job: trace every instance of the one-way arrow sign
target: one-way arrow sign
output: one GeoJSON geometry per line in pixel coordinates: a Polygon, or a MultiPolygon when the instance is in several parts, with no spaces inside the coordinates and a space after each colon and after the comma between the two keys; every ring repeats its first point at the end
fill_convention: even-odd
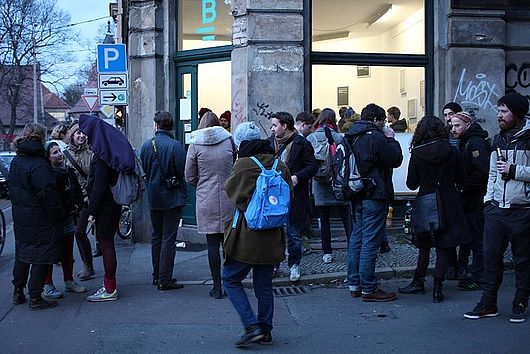
{"type": "Polygon", "coordinates": [[[101,105],[127,105],[128,99],[127,90],[121,90],[118,89],[114,90],[99,90],[99,100],[101,105]]]}

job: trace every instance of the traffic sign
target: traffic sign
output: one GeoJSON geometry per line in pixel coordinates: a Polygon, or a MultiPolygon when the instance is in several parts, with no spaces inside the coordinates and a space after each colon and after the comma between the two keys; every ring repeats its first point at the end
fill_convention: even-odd
{"type": "Polygon", "coordinates": [[[97,65],[99,73],[122,73],[127,71],[127,64],[126,49],[125,44],[97,44],[97,65]]]}
{"type": "Polygon", "coordinates": [[[83,95],[81,96],[85,104],[91,113],[93,111],[98,101],[98,96],[96,95],[83,95]]]}
{"type": "Polygon", "coordinates": [[[100,106],[100,111],[104,114],[106,118],[111,119],[109,118],[113,118],[114,114],[114,107],[109,105],[105,105],[101,107],[100,106]]]}
{"type": "Polygon", "coordinates": [[[120,88],[127,88],[128,86],[127,74],[123,73],[112,73],[108,74],[98,74],[98,88],[102,89],[105,88],[111,89],[120,88]]]}
{"type": "Polygon", "coordinates": [[[90,95],[97,96],[98,94],[97,92],[97,88],[85,88],[84,91],[84,95],[90,95]]]}
{"type": "Polygon", "coordinates": [[[99,101],[101,105],[127,105],[128,101],[127,89],[114,89],[112,90],[99,90],[99,101]]]}

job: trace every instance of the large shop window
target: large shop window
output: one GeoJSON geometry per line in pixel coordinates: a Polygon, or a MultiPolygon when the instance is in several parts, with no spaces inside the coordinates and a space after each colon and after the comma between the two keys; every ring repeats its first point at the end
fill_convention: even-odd
{"type": "Polygon", "coordinates": [[[391,53],[410,54],[425,54],[425,21],[424,0],[312,0],[312,51],[325,52],[391,53]]]}
{"type": "MultiPolygon", "coordinates": [[[[312,101],[313,109],[333,108],[338,115],[341,107],[351,107],[359,115],[363,107],[370,103],[375,103],[387,110],[391,107],[397,107],[401,113],[400,119],[405,118],[408,125],[407,133],[413,132],[417,123],[425,113],[425,70],[421,67],[396,67],[341,65],[312,65],[312,101]]],[[[359,117],[355,114],[354,119],[359,117]]]]}
{"type": "Polygon", "coordinates": [[[232,27],[233,18],[231,14],[231,6],[229,0],[178,0],[178,17],[177,21],[178,31],[178,51],[185,50],[208,48],[229,45],[231,45],[232,27]]]}

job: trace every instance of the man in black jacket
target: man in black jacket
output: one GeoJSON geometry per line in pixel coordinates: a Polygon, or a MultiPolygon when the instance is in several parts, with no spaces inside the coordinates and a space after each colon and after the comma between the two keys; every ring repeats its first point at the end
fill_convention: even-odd
{"type": "Polygon", "coordinates": [[[363,301],[371,301],[380,302],[396,300],[396,294],[386,292],[379,288],[375,276],[375,265],[379,248],[384,234],[386,217],[388,210],[389,202],[393,200],[394,194],[392,179],[392,169],[400,166],[403,158],[399,142],[395,140],[393,130],[387,127],[380,129],[377,125],[386,118],[384,109],[372,103],[365,107],[361,113],[361,120],[356,122],[345,135],[354,151],[361,176],[371,180],[371,186],[354,201],[354,223],[348,251],[348,280],[350,292],[353,298],[362,296],[363,301]]]}
{"type": "Polygon", "coordinates": [[[180,142],[175,140],[172,133],[174,122],[172,115],[168,112],[156,112],[154,119],[156,130],[155,136],[144,142],[141,151],[141,161],[147,177],[147,189],[151,218],[153,228],[152,243],[153,285],[157,285],[159,291],[179,289],[184,285],[176,283],[172,276],[173,272],[175,253],[175,244],[182,207],[186,204],[187,194],[187,188],[184,180],[185,152],[180,142]]]}
{"type": "Polygon", "coordinates": [[[291,204],[289,216],[289,221],[286,229],[288,238],[288,265],[290,268],[290,280],[296,283],[300,278],[300,263],[302,254],[301,229],[303,225],[307,220],[307,216],[310,211],[311,207],[309,195],[309,183],[311,179],[316,173],[318,169],[318,165],[314,155],[314,150],[311,144],[302,136],[297,132],[294,126],[295,123],[292,115],[286,112],[276,112],[272,118],[272,125],[271,130],[274,134],[271,138],[271,142],[277,157],[284,162],[289,168],[294,189],[294,198],[291,204]]]}
{"type": "MultiPolygon", "coordinates": [[[[466,274],[464,279],[460,279],[458,286],[459,290],[480,290],[483,268],[483,253],[482,249],[484,229],[483,206],[483,198],[486,193],[488,178],[491,147],[487,140],[488,134],[467,112],[458,112],[451,117],[451,132],[454,138],[459,139],[459,151],[467,178],[465,184],[460,186],[463,209],[470,233],[468,240],[462,240],[463,245],[467,242],[473,253],[473,258],[470,275],[466,274]]],[[[465,263],[460,265],[463,269],[467,263],[466,258],[465,263]]]]}

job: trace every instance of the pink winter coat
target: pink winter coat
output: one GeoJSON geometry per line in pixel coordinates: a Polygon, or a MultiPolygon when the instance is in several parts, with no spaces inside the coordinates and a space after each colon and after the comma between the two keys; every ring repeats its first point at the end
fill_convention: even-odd
{"type": "Polygon", "coordinates": [[[191,133],[190,145],[187,153],[185,171],[185,178],[187,182],[196,187],[196,216],[198,232],[207,234],[224,233],[224,223],[234,216],[234,206],[223,189],[225,183],[230,176],[233,164],[234,152],[230,133],[223,128],[216,126],[195,131],[191,133]]]}

